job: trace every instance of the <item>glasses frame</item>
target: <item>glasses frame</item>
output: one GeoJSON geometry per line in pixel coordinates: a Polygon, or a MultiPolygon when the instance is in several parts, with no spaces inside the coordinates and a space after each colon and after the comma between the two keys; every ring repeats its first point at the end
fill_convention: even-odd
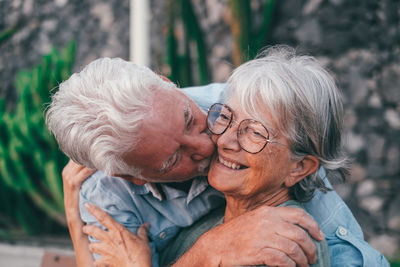
{"type": "MultiPolygon", "coordinates": [[[[260,122],[256,120],[252,119],[245,119],[241,121],[240,121],[238,125],[238,129],[236,131],[237,139],[238,143],[241,148],[242,149],[248,153],[252,154],[256,154],[261,152],[266,146],[269,143],[275,143],[283,145],[285,145],[275,141],[271,141],[269,138],[269,132],[267,128],[260,122]],[[263,126],[267,133],[268,134],[265,143],[259,151],[255,152],[251,152],[245,149],[240,142],[239,133],[239,131],[241,124],[246,121],[247,122],[248,121],[258,123],[263,126]]],[[[221,135],[225,133],[227,129],[232,127],[233,125],[233,117],[234,113],[232,109],[228,105],[220,103],[215,103],[208,109],[206,121],[207,127],[210,132],[215,135],[221,135]],[[215,105],[218,105],[224,107],[229,110],[229,111],[232,115],[226,127],[221,133],[217,133],[213,132],[214,131],[210,129],[208,121],[209,121],[210,111],[215,105]]]]}

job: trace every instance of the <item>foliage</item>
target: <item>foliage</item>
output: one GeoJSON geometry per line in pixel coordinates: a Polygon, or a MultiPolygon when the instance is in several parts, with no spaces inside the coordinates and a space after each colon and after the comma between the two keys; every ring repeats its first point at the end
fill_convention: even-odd
{"type": "Polygon", "coordinates": [[[0,224],[7,226],[17,222],[25,233],[32,234],[48,230],[43,226],[61,225],[66,226],[66,221],[64,215],[62,187],[61,172],[68,159],[58,150],[58,146],[45,125],[44,113],[45,105],[50,102],[50,90],[57,87],[59,83],[66,79],[70,76],[75,52],[75,45],[72,41],[63,50],[57,51],[54,47],[50,54],[43,56],[41,64],[28,71],[21,71],[17,74],[16,85],[19,96],[15,109],[11,111],[6,111],[5,99],[0,99],[0,200],[2,204],[0,208],[1,219],[0,224]]]}
{"type": "Polygon", "coordinates": [[[21,19],[19,20],[11,26],[5,29],[0,32],[0,45],[1,45],[7,41],[9,39],[19,30],[24,27],[26,27],[26,21],[25,19],[21,19]]]}
{"type": "MultiPolygon", "coordinates": [[[[195,84],[206,84],[210,82],[211,77],[207,59],[207,54],[208,50],[200,24],[193,7],[191,0],[168,0],[168,7],[167,61],[170,67],[171,71],[169,78],[183,87],[195,84]],[[183,33],[179,34],[179,25],[183,25],[183,33]],[[182,35],[184,36],[180,39],[175,36],[182,35]]],[[[229,4],[232,14],[230,26],[233,39],[233,54],[232,56],[234,65],[239,65],[245,61],[254,57],[260,50],[264,46],[268,43],[269,31],[275,4],[275,0],[265,0],[262,23],[256,28],[252,19],[254,15],[251,6],[251,0],[230,0],[229,4]]]]}
{"type": "Polygon", "coordinates": [[[390,266],[393,267],[400,267],[400,259],[398,258],[399,259],[394,259],[390,260],[390,266]]]}
{"type": "Polygon", "coordinates": [[[253,24],[252,19],[254,15],[252,12],[250,5],[251,0],[231,0],[229,1],[231,8],[233,17],[231,23],[232,36],[234,41],[233,46],[233,62],[235,66],[242,64],[245,60],[252,59],[257,54],[268,41],[269,31],[272,19],[273,12],[275,5],[275,0],[267,0],[264,7],[263,17],[261,25],[257,28],[253,24]]]}
{"type": "Polygon", "coordinates": [[[169,78],[173,81],[178,82],[183,87],[193,84],[193,76],[192,65],[197,62],[199,80],[200,84],[206,84],[210,82],[210,73],[206,55],[207,51],[201,28],[190,0],[169,0],[168,6],[169,10],[168,25],[167,47],[168,57],[168,63],[171,68],[171,73],[169,78]],[[179,44],[175,35],[175,31],[179,20],[182,22],[184,27],[184,31],[183,44],[179,44]],[[178,53],[180,45],[183,46],[184,53],[178,53]],[[192,47],[196,47],[196,51],[193,51],[192,47]]]}
{"type": "Polygon", "coordinates": [[[231,29],[233,40],[233,62],[236,67],[245,61],[253,58],[268,41],[269,31],[272,19],[274,7],[275,7],[275,0],[267,0],[264,7],[263,16],[261,25],[257,28],[254,26],[252,19],[254,15],[251,8],[251,0],[230,0],[229,2],[232,14],[231,29]]]}
{"type": "Polygon", "coordinates": [[[0,33],[0,44],[4,42],[8,39],[12,37],[16,32],[17,31],[17,27],[15,26],[13,27],[11,27],[1,32],[0,33]]]}

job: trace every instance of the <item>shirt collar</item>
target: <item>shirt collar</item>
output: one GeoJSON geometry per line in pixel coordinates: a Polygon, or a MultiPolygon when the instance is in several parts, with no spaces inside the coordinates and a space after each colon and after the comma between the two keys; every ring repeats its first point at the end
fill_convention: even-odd
{"type": "MultiPolygon", "coordinates": [[[[187,196],[186,204],[188,204],[206,189],[208,185],[207,177],[203,176],[193,178],[193,181],[188,194],[181,190],[168,186],[168,183],[160,183],[161,187],[165,194],[167,200],[175,199],[181,197],[187,196]]],[[[147,183],[143,186],[146,190],[143,191],[143,194],[147,193],[151,193],[154,197],[160,201],[164,200],[162,195],[154,183],[147,183]]]]}

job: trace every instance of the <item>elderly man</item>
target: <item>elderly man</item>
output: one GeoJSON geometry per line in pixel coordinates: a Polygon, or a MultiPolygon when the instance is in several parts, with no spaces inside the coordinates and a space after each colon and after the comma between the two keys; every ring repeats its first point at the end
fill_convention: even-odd
{"type": "MultiPolygon", "coordinates": [[[[212,210],[223,205],[224,201],[220,193],[209,187],[205,176],[209,160],[214,148],[205,130],[205,114],[199,107],[205,109],[218,100],[224,85],[213,85],[206,87],[183,90],[185,94],[147,69],[119,59],[101,59],[95,61],[60,85],[60,90],[55,94],[47,115],[48,126],[55,136],[63,152],[75,161],[90,168],[100,170],[92,175],[82,186],[80,198],[82,219],[88,223],[99,223],[83,208],[86,202],[94,203],[108,213],[117,221],[134,233],[145,222],[151,222],[149,235],[153,256],[152,263],[157,266],[159,251],[163,250],[182,227],[187,227],[212,210]],[[197,106],[189,97],[196,101],[197,106]]],[[[214,263],[228,262],[233,259],[239,260],[236,264],[261,264],[290,266],[294,263],[302,267],[315,260],[315,248],[299,225],[306,229],[316,240],[323,238],[314,222],[307,216],[289,208],[261,208],[208,232],[175,264],[185,266],[210,266],[214,263]],[[208,244],[219,242],[226,245],[216,250],[208,251],[208,244]]],[[[317,193],[311,201],[305,204],[307,209],[320,225],[328,242],[333,265],[341,266],[344,262],[354,264],[349,266],[384,266],[385,259],[363,241],[362,231],[347,207],[335,192],[331,190],[328,194],[317,193]]]]}

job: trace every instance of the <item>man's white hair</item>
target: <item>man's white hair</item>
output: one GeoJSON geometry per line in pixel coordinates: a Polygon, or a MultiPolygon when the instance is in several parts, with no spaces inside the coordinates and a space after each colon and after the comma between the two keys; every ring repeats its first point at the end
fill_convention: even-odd
{"type": "Polygon", "coordinates": [[[140,170],[134,166],[129,166],[123,159],[124,154],[130,152],[140,140],[140,128],[143,120],[151,110],[152,101],[155,91],[161,89],[169,90],[176,87],[171,83],[166,82],[148,68],[139,66],[121,59],[102,58],[92,62],[80,72],[72,75],[69,79],[60,84],[59,89],[53,96],[46,115],[46,122],[50,130],[54,135],[62,151],[74,161],[90,168],[101,170],[108,175],[117,174],[129,174],[140,178],[140,170]]]}
{"type": "MultiPolygon", "coordinates": [[[[343,123],[343,107],[340,93],[336,86],[333,78],[313,57],[296,55],[295,50],[287,46],[275,46],[267,49],[256,58],[238,67],[229,78],[227,88],[224,93],[226,100],[234,95],[238,96],[241,106],[247,115],[256,119],[268,126],[269,124],[265,115],[266,111],[270,113],[278,126],[278,131],[289,140],[293,156],[300,159],[306,155],[315,155],[328,174],[337,174],[344,179],[347,171],[348,160],[342,149],[341,138],[343,123]]],[[[305,201],[311,198],[316,188],[327,190],[316,172],[294,186],[293,193],[298,200],[305,201]]]]}

